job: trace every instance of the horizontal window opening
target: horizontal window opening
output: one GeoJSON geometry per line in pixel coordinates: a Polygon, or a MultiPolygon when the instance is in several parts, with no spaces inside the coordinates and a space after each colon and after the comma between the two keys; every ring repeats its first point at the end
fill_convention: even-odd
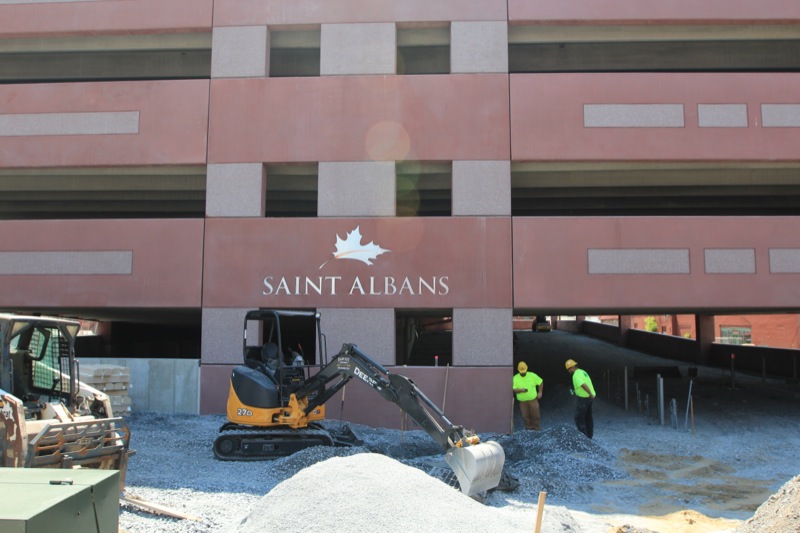
{"type": "Polygon", "coordinates": [[[17,169],[0,169],[0,220],[75,219],[175,218],[203,218],[205,214],[206,190],[206,166],[201,166],[175,167],[73,168],[17,169]]]}
{"type": "Polygon", "coordinates": [[[209,79],[211,68],[211,32],[188,34],[154,34],[114,36],[88,36],[45,39],[14,39],[0,40],[0,83],[43,83],[142,80],[196,79],[209,79]]]}

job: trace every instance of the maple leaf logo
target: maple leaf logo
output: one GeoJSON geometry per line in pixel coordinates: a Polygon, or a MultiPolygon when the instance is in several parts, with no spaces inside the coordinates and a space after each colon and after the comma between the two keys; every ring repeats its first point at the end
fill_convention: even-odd
{"type": "MultiPolygon", "coordinates": [[[[358,226],[352,231],[347,233],[346,239],[342,239],[337,233],[336,246],[336,250],[333,254],[333,260],[344,259],[357,260],[371,266],[373,261],[377,256],[390,251],[382,248],[372,242],[365,244],[361,244],[362,236],[360,233],[360,226],[358,226]]],[[[319,268],[323,267],[332,260],[327,260],[319,268]]]]}

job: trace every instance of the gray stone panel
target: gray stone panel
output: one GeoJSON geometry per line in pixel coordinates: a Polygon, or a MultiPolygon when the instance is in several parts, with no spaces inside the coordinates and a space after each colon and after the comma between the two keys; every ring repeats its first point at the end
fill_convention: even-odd
{"type": "Polygon", "coordinates": [[[394,23],[362,23],[358,24],[322,24],[320,36],[320,72],[321,76],[332,75],[354,75],[377,74],[388,75],[396,73],[396,28],[394,23]]]}
{"type": "Polygon", "coordinates": [[[243,360],[243,328],[245,313],[251,309],[237,308],[202,308],[202,331],[201,360],[203,364],[240,364],[243,360]]]}
{"type": "Polygon", "coordinates": [[[318,216],[327,217],[394,216],[396,212],[395,166],[393,162],[320,162],[318,181],[318,216]]]}
{"type": "Polygon", "coordinates": [[[258,163],[248,164],[209,164],[207,171],[206,204],[206,215],[210,217],[222,216],[229,217],[259,217],[265,215],[265,177],[263,164],[258,163]]]}
{"type": "Polygon", "coordinates": [[[327,339],[328,354],[329,358],[338,353],[344,343],[356,344],[360,350],[382,365],[395,365],[395,322],[393,309],[353,309],[331,308],[329,309],[319,309],[321,316],[321,328],[327,339]]]}
{"type": "Polygon", "coordinates": [[[714,127],[737,128],[748,128],[747,104],[700,104],[698,107],[698,121],[699,127],[714,127]]]}
{"type": "Polygon", "coordinates": [[[585,104],[584,109],[584,127],[589,128],[599,127],[618,128],[631,128],[635,127],[650,128],[670,128],[675,127],[680,128],[684,127],[684,111],[683,104],[585,104]]]}
{"type": "Polygon", "coordinates": [[[761,108],[762,120],[762,126],[766,128],[771,127],[800,127],[800,104],[762,104],[761,108]]]}
{"type": "Polygon", "coordinates": [[[30,252],[0,252],[0,275],[130,275],[132,270],[133,251],[32,251],[30,252]]]}
{"type": "Polygon", "coordinates": [[[120,112],[53,113],[19,114],[0,114],[0,137],[56,135],[99,135],[122,134],[139,134],[139,111],[134,111],[120,112]]]}
{"type": "Polygon", "coordinates": [[[588,249],[588,274],[690,274],[689,249],[588,249]]]}
{"type": "Polygon", "coordinates": [[[511,178],[510,161],[453,161],[452,188],[452,211],[454,216],[511,216],[511,178]]]}
{"type": "Polygon", "coordinates": [[[513,365],[513,311],[509,309],[453,309],[453,366],[464,366],[513,365]]]}
{"type": "Polygon", "coordinates": [[[793,248],[791,249],[769,249],[770,269],[770,273],[800,273],[800,249],[793,248]]]}
{"type": "Polygon", "coordinates": [[[707,249],[704,251],[705,259],[705,272],[709,274],[742,273],[753,274],[756,272],[755,249],[707,249]]]}
{"type": "Polygon", "coordinates": [[[250,27],[214,27],[212,35],[212,49],[211,78],[266,77],[269,72],[269,35],[267,26],[254,26],[250,27]]]}
{"type": "Polygon", "coordinates": [[[454,21],[451,25],[451,73],[508,73],[508,25],[506,21],[494,21],[464,22],[454,21]]]}

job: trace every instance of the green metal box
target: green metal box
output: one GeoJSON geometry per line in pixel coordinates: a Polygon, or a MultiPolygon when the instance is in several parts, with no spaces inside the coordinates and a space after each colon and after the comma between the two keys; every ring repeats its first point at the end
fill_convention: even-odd
{"type": "Polygon", "coordinates": [[[115,470],[27,468],[0,468],[0,532],[9,533],[119,533],[119,472],[115,470]]]}

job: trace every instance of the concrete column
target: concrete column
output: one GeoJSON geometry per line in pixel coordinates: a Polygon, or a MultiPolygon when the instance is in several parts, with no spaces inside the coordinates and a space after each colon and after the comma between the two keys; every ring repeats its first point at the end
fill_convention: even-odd
{"type": "Polygon", "coordinates": [[[451,73],[508,73],[508,33],[506,21],[491,21],[465,22],[453,21],[451,25],[451,73]]]}
{"type": "Polygon", "coordinates": [[[510,161],[453,161],[452,189],[452,212],[454,216],[511,216],[511,180],[510,161]]]}
{"type": "Polygon", "coordinates": [[[201,363],[205,365],[210,364],[243,364],[243,332],[244,316],[249,309],[237,308],[202,308],[202,317],[201,363]]]}
{"type": "Polygon", "coordinates": [[[628,333],[631,328],[632,322],[632,317],[629,315],[618,315],[619,329],[619,339],[618,344],[623,347],[626,347],[628,344],[628,333]]]}
{"type": "Polygon", "coordinates": [[[209,164],[207,170],[206,205],[206,217],[263,217],[265,213],[265,181],[264,166],[260,163],[248,163],[246,164],[209,164]]]}
{"type": "Polygon", "coordinates": [[[396,73],[396,28],[394,23],[362,23],[358,24],[322,24],[320,35],[320,72],[321,76],[340,75],[388,75],[396,73]]]}
{"type": "Polygon", "coordinates": [[[330,308],[328,309],[319,309],[321,316],[320,326],[327,339],[328,358],[338,353],[344,343],[356,344],[360,350],[382,365],[395,365],[395,325],[393,309],[356,309],[330,308]]]}
{"type": "Polygon", "coordinates": [[[395,167],[394,162],[320,162],[318,181],[318,217],[327,217],[395,216],[396,204],[395,167]]]}
{"type": "Polygon", "coordinates": [[[697,337],[697,342],[698,350],[695,357],[696,364],[707,364],[709,357],[711,346],[715,339],[715,323],[714,316],[704,315],[695,315],[695,326],[697,337]]]}
{"type": "Polygon", "coordinates": [[[513,309],[453,309],[453,366],[482,366],[513,365],[513,309]]]}
{"type": "Polygon", "coordinates": [[[251,26],[247,27],[213,27],[212,41],[211,78],[219,78],[266,77],[269,73],[269,29],[265,26],[251,26]]]}

